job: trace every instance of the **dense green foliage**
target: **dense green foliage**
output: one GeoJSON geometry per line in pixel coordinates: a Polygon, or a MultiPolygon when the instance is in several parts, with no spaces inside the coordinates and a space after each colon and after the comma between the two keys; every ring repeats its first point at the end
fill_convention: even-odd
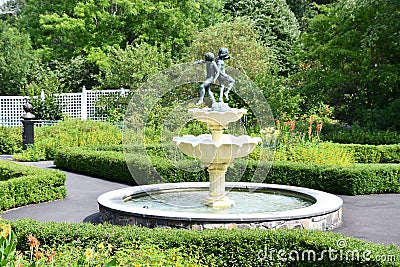
{"type": "MultiPolygon", "coordinates": [[[[146,80],[161,70],[175,64],[201,58],[205,52],[211,50],[215,53],[220,46],[228,47],[233,58],[228,63],[249,75],[263,91],[271,106],[275,117],[294,119],[305,114],[311,115],[328,105],[333,112],[334,118],[345,124],[357,124],[368,129],[399,130],[399,60],[399,1],[371,0],[303,0],[299,1],[287,0],[240,1],[222,0],[205,1],[142,0],[86,1],[13,0],[2,7],[0,13],[0,70],[0,95],[21,94],[38,95],[43,88],[49,94],[63,92],[80,91],[82,87],[103,89],[124,87],[135,90],[146,80]]],[[[231,104],[238,104],[240,100],[233,98],[231,104]]],[[[111,121],[122,117],[118,114],[111,121]]]]}
{"type": "Polygon", "coordinates": [[[49,159],[53,159],[56,152],[60,149],[71,147],[76,147],[96,145],[114,145],[122,143],[122,130],[117,126],[109,123],[87,120],[89,121],[83,121],[79,119],[67,119],[57,123],[52,126],[35,127],[35,144],[26,150],[21,151],[19,146],[21,143],[21,136],[14,135],[13,138],[6,138],[8,132],[16,132],[16,129],[10,128],[0,131],[0,138],[4,138],[5,141],[10,141],[9,145],[5,145],[5,149],[8,149],[9,153],[15,154],[14,157],[22,161],[36,161],[49,159]]]}
{"type": "Polygon", "coordinates": [[[259,36],[254,29],[254,23],[250,19],[242,18],[238,18],[234,20],[222,22],[208,28],[194,36],[194,39],[189,49],[189,61],[194,62],[195,60],[204,59],[204,54],[210,51],[217,55],[219,48],[224,47],[228,48],[231,59],[226,64],[242,71],[251,78],[253,79],[259,75],[273,71],[278,62],[276,58],[275,52],[273,49],[263,46],[259,40],[259,36]]]}
{"type": "Polygon", "coordinates": [[[0,154],[11,154],[20,152],[22,149],[22,131],[21,127],[8,127],[0,126],[0,154]]]}
{"type": "MultiPolygon", "coordinates": [[[[259,168],[268,174],[262,182],[306,187],[333,193],[353,195],[360,194],[383,193],[400,193],[400,164],[355,164],[348,167],[344,167],[306,163],[284,162],[275,161],[271,168],[269,163],[264,161],[259,162],[250,160],[251,161],[236,160],[234,166],[228,169],[227,181],[241,181],[252,182],[255,168],[259,168]],[[242,176],[238,177],[242,172],[242,176]]],[[[150,147],[148,151],[150,158],[143,156],[145,152],[135,153],[135,148],[132,148],[126,158],[122,152],[116,147],[101,147],[100,149],[111,149],[115,151],[99,150],[93,150],[86,148],[73,148],[61,151],[55,156],[55,164],[60,168],[108,179],[130,183],[155,183],[160,181],[160,177],[168,182],[188,182],[207,181],[206,171],[200,169],[196,172],[187,172],[188,168],[195,168],[197,163],[190,160],[181,160],[175,165],[170,161],[161,156],[162,147],[150,147]]]]}
{"type": "Polygon", "coordinates": [[[140,43],[142,44],[128,45],[124,49],[112,47],[108,48],[105,52],[107,57],[100,62],[99,65],[100,74],[97,76],[102,88],[121,88],[119,87],[135,89],[138,88],[150,77],[170,66],[172,62],[170,52],[165,52],[156,46],[150,45],[146,43],[140,43]]]}
{"type": "Polygon", "coordinates": [[[320,6],[320,14],[310,20],[309,30],[302,35],[304,51],[301,55],[300,63],[303,71],[298,73],[298,85],[307,99],[307,105],[313,105],[322,101],[331,106],[335,107],[335,114],[338,119],[350,123],[358,121],[360,125],[373,127],[399,129],[398,108],[398,97],[400,93],[400,80],[398,74],[400,70],[400,48],[399,44],[400,18],[399,10],[400,6],[399,1],[371,0],[354,1],[350,0],[341,0],[327,6],[320,6]]]}
{"type": "Polygon", "coordinates": [[[293,13],[290,9],[285,0],[276,0],[272,1],[262,0],[227,0],[225,3],[225,8],[232,16],[237,17],[246,16],[251,18],[255,23],[255,28],[263,44],[271,48],[278,59],[279,64],[274,67],[281,72],[284,73],[293,68],[291,57],[296,51],[297,46],[296,45],[300,33],[298,23],[293,13]]]}
{"type": "Polygon", "coordinates": [[[351,144],[362,144],[379,145],[400,144],[400,134],[398,131],[390,130],[376,130],[366,129],[362,127],[354,127],[349,129],[345,127],[332,127],[326,124],[327,128],[321,135],[322,140],[327,140],[338,143],[351,144]]]}
{"type": "MultiPolygon", "coordinates": [[[[336,266],[395,266],[399,263],[400,255],[399,249],[394,246],[386,246],[369,243],[329,232],[297,230],[262,230],[258,229],[244,230],[211,230],[197,231],[173,229],[152,229],[133,227],[122,227],[107,225],[78,224],[64,223],[41,223],[31,220],[19,220],[12,222],[12,227],[17,236],[18,240],[24,240],[30,233],[38,239],[42,245],[57,249],[63,245],[72,246],[78,246],[84,249],[97,247],[100,243],[113,245],[113,253],[124,247],[130,248],[146,244],[151,246],[155,245],[168,253],[170,249],[175,248],[186,255],[192,255],[199,258],[200,262],[206,266],[242,266],[315,266],[312,253],[308,259],[310,251],[315,252],[316,259],[320,258],[317,265],[336,266]],[[297,251],[299,255],[299,261],[289,260],[290,251],[297,251]],[[340,258],[341,242],[346,242],[346,249],[340,258]],[[385,261],[379,259],[385,254],[389,260],[385,261]],[[331,250],[332,257],[328,257],[328,250],[331,250]],[[280,254],[281,259],[277,253],[281,250],[285,252],[280,254]],[[362,256],[367,252],[368,260],[362,256]],[[282,257],[289,261],[281,261],[282,257]],[[351,252],[346,257],[346,251],[351,252]],[[304,250],[307,254],[302,254],[304,250]]],[[[17,248],[23,251],[29,251],[28,243],[19,241],[17,248]]]]}
{"type": "Polygon", "coordinates": [[[32,48],[30,39],[28,35],[19,31],[18,29],[0,20],[0,95],[21,95],[21,90],[29,81],[30,76],[36,66],[37,60],[35,52],[32,48]]]}
{"type": "Polygon", "coordinates": [[[8,209],[35,203],[54,200],[66,197],[66,190],[65,185],[66,175],[62,172],[54,170],[40,169],[35,167],[27,166],[12,162],[4,161],[0,161],[0,212],[8,209]]]}
{"type": "Polygon", "coordinates": [[[339,146],[344,148],[352,153],[354,157],[356,162],[365,163],[400,163],[400,144],[392,145],[371,145],[349,144],[341,144],[339,146]]]}

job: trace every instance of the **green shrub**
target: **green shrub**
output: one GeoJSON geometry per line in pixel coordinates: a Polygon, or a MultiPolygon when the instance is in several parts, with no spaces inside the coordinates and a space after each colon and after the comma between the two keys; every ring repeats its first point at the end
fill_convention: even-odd
{"type": "MultiPolygon", "coordinates": [[[[274,159],[276,161],[304,162],[319,164],[331,165],[340,166],[351,166],[356,161],[353,155],[353,150],[348,149],[337,144],[329,143],[299,143],[295,145],[282,147],[278,147],[275,152],[274,159]]],[[[258,160],[264,157],[260,155],[270,155],[267,153],[262,153],[262,148],[257,146],[250,156],[252,159],[258,160]]]]}
{"type": "Polygon", "coordinates": [[[0,211],[1,211],[20,206],[63,198],[66,196],[66,192],[65,183],[66,177],[65,173],[59,171],[43,169],[7,161],[0,161],[0,211]]]}
{"type": "Polygon", "coordinates": [[[362,194],[393,193],[400,193],[400,164],[357,164],[347,167],[343,167],[305,163],[278,162],[274,162],[271,169],[265,179],[264,183],[272,183],[292,185],[311,188],[337,194],[357,195],[362,194]]]}
{"type": "Polygon", "coordinates": [[[372,145],[350,144],[336,144],[340,147],[349,151],[354,157],[356,162],[361,163],[400,163],[400,144],[392,145],[372,145]]]}
{"type": "Polygon", "coordinates": [[[91,150],[87,148],[71,148],[61,151],[59,151],[54,160],[55,165],[61,168],[110,180],[124,182],[132,184],[143,183],[152,183],[159,182],[160,176],[170,182],[201,181],[206,181],[206,176],[205,171],[194,173],[183,171],[193,166],[193,161],[188,160],[177,163],[179,167],[175,167],[163,158],[158,156],[146,157],[140,154],[129,153],[125,159],[123,152],[113,151],[107,151],[91,150]],[[133,179],[131,173],[134,177],[133,179]]]}
{"type": "Polygon", "coordinates": [[[20,152],[22,149],[22,128],[20,127],[8,127],[0,126],[0,154],[12,154],[20,152]]]}
{"type": "MultiPolygon", "coordinates": [[[[259,229],[233,230],[222,229],[197,231],[180,229],[150,229],[127,226],[121,227],[106,224],[102,225],[61,223],[42,223],[32,220],[18,220],[12,222],[13,229],[17,235],[18,240],[23,240],[30,234],[38,238],[41,244],[54,247],[79,246],[83,250],[90,249],[102,243],[112,244],[116,249],[121,248],[127,255],[129,251],[133,254],[136,250],[130,249],[137,247],[147,248],[152,247],[159,248],[166,251],[165,255],[175,249],[181,253],[188,255],[193,259],[197,258],[204,266],[315,266],[317,258],[319,266],[395,266],[400,263],[400,250],[394,246],[387,246],[374,244],[330,232],[299,230],[263,230],[259,229]],[[282,251],[286,254],[279,254],[286,259],[292,251],[305,252],[315,251],[316,260],[308,260],[307,253],[304,260],[294,261],[283,261],[278,258],[278,251],[282,251]],[[359,253],[359,260],[351,253],[346,257],[346,251],[359,253]],[[384,255],[391,260],[383,261],[378,260],[384,255]],[[333,253],[331,258],[327,255],[329,250],[333,253]],[[339,247],[345,243],[346,247],[339,247]],[[339,256],[341,250],[343,257],[339,256]]],[[[26,242],[18,242],[18,249],[24,251],[30,250],[26,242]]],[[[160,251],[155,251],[152,255],[156,255],[160,251]]],[[[114,255],[119,255],[117,251],[114,255]]]]}
{"type": "Polygon", "coordinates": [[[379,145],[400,144],[400,132],[385,130],[387,131],[379,130],[368,130],[357,127],[354,127],[351,129],[325,125],[327,129],[323,133],[321,136],[321,139],[331,141],[336,143],[355,144],[362,144],[379,145]]]}
{"type": "Polygon", "coordinates": [[[87,120],[86,122],[79,119],[67,119],[52,126],[35,127],[35,144],[20,154],[14,155],[18,160],[29,161],[36,161],[44,159],[54,159],[56,151],[70,147],[74,147],[98,145],[114,145],[122,143],[122,130],[116,126],[109,123],[87,120]]]}
{"type": "MultiPolygon", "coordinates": [[[[270,163],[262,160],[259,166],[267,174],[263,182],[307,187],[333,193],[353,195],[358,194],[387,193],[391,192],[395,193],[400,192],[400,164],[357,164],[347,167],[324,165],[307,163],[283,162],[275,161],[269,171],[270,163]]],[[[195,167],[196,163],[192,160],[181,160],[176,167],[164,158],[156,156],[148,158],[140,154],[130,154],[126,161],[122,152],[110,151],[95,151],[78,147],[58,152],[55,158],[55,163],[58,167],[107,179],[132,183],[132,177],[126,162],[130,167],[136,181],[142,182],[147,181],[152,183],[160,181],[160,176],[169,182],[209,181],[205,171],[191,172],[185,170],[195,167]]],[[[257,161],[236,160],[234,166],[228,169],[227,177],[233,177],[231,180],[252,181],[255,170],[257,166],[257,161]],[[244,169],[243,177],[235,177],[244,169]]]]}

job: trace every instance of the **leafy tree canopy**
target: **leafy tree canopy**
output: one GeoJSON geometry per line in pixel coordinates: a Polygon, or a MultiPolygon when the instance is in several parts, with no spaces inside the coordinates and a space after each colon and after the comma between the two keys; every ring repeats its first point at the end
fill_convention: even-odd
{"type": "Polygon", "coordinates": [[[264,45],[269,47],[274,50],[278,58],[279,62],[278,68],[281,73],[285,74],[293,68],[291,57],[297,49],[296,44],[300,34],[299,25],[294,14],[290,9],[285,0],[227,0],[225,3],[225,9],[234,17],[244,16],[248,17],[254,21],[255,28],[260,37],[260,39],[264,45]]]}
{"type": "Polygon", "coordinates": [[[33,38],[35,48],[44,50],[46,58],[69,58],[79,55],[87,55],[92,59],[99,59],[99,51],[105,52],[109,47],[124,48],[128,44],[136,44],[144,42],[153,45],[162,46],[166,51],[170,50],[174,56],[179,56],[188,45],[194,33],[198,27],[206,27],[220,17],[218,11],[222,9],[221,1],[186,1],[128,0],[96,1],[92,0],[84,1],[74,0],[70,1],[52,0],[27,0],[27,5],[22,12],[21,24],[33,38]]]}
{"type": "Polygon", "coordinates": [[[29,80],[30,73],[34,68],[38,61],[34,51],[31,46],[30,37],[26,34],[22,33],[15,28],[11,26],[6,22],[0,21],[0,95],[20,95],[20,90],[29,80]]]}
{"type": "Polygon", "coordinates": [[[223,47],[227,47],[232,58],[229,62],[229,65],[245,72],[250,77],[254,79],[257,75],[273,70],[277,62],[276,56],[273,50],[261,45],[258,41],[258,36],[253,27],[253,23],[251,20],[244,18],[237,18],[237,19],[216,24],[197,34],[190,48],[190,57],[186,60],[191,61],[199,60],[204,58],[204,54],[210,51],[217,55],[219,48],[223,47]]]}
{"type": "Polygon", "coordinates": [[[400,92],[400,36],[400,1],[372,0],[341,0],[329,5],[320,7],[321,14],[310,20],[310,30],[302,36],[305,51],[301,56],[303,72],[299,73],[299,79],[298,84],[308,98],[309,104],[323,101],[336,108],[336,115],[345,121],[350,122],[362,119],[367,110],[385,108],[388,104],[399,98],[400,92]]]}

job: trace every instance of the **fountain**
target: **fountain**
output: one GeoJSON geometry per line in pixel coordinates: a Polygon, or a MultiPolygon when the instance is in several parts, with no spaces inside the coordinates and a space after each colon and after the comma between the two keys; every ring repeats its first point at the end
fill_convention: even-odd
{"type": "Polygon", "coordinates": [[[210,182],[208,198],[203,199],[201,203],[214,208],[224,208],[231,207],[234,202],[226,196],[225,189],[225,176],[227,169],[232,163],[234,159],[246,156],[251,153],[258,144],[262,142],[261,138],[244,135],[237,137],[223,133],[224,129],[228,128],[229,123],[239,120],[243,115],[247,113],[246,109],[227,108],[221,112],[207,108],[201,109],[190,109],[189,112],[193,115],[194,119],[207,123],[208,128],[211,130],[211,134],[204,134],[199,136],[187,135],[180,137],[174,137],[173,142],[187,155],[194,158],[199,158],[203,167],[207,167],[210,182]]]}
{"type": "MultiPolygon", "coordinates": [[[[342,201],[339,197],[321,191],[300,187],[254,182],[225,182],[225,176],[228,168],[233,165],[235,159],[245,157],[253,151],[255,147],[263,142],[262,138],[245,135],[236,136],[224,133],[230,123],[240,120],[248,111],[242,108],[231,108],[220,100],[217,104],[209,91],[213,103],[211,108],[192,108],[186,109],[193,119],[207,124],[212,134],[174,136],[169,142],[173,142],[186,156],[198,159],[202,168],[207,168],[209,176],[209,182],[192,182],[148,184],[107,192],[98,198],[100,214],[100,221],[120,225],[135,225],[149,227],[168,227],[192,229],[239,228],[259,228],[266,229],[289,228],[316,229],[322,230],[333,229],[341,223],[342,215],[342,201]]],[[[143,106],[143,99],[139,99],[137,107],[143,106]]]]}

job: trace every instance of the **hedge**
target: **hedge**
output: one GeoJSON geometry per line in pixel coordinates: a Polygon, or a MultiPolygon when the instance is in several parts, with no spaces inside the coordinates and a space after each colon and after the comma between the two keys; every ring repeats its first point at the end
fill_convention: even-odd
{"type": "MultiPolygon", "coordinates": [[[[400,193],[400,164],[355,164],[349,167],[341,167],[325,165],[317,165],[308,163],[274,162],[263,182],[307,187],[332,193],[349,195],[383,193],[400,193]]],[[[126,161],[122,152],[114,151],[99,151],[77,148],[60,151],[55,158],[55,163],[58,167],[107,179],[135,184],[127,166],[127,161],[137,182],[144,178],[149,179],[151,183],[160,181],[160,176],[170,182],[208,181],[206,171],[193,172],[183,171],[189,167],[193,166],[194,162],[189,160],[179,161],[179,166],[175,167],[167,159],[156,156],[151,158],[151,163],[149,158],[139,154],[131,153],[126,161]]],[[[248,162],[237,160],[234,166],[228,169],[228,174],[235,174],[245,170],[243,176],[235,180],[243,181],[253,181],[252,178],[258,162],[254,161],[248,162]]],[[[267,174],[269,167],[269,163],[261,162],[259,168],[264,168],[267,174]]]]}
{"type": "MultiPolygon", "coordinates": [[[[201,262],[208,266],[238,266],[242,267],[249,266],[400,266],[400,250],[395,245],[389,246],[375,244],[329,232],[286,229],[274,230],[249,229],[245,230],[235,229],[231,230],[223,229],[198,231],[182,229],[151,229],[132,226],[114,226],[107,224],[94,225],[85,223],[78,224],[68,223],[40,223],[36,221],[24,219],[11,222],[12,226],[17,235],[18,240],[25,240],[29,233],[38,238],[42,245],[49,245],[70,244],[74,246],[78,245],[84,248],[91,248],[103,242],[113,245],[115,249],[134,244],[156,244],[164,249],[179,248],[188,255],[199,253],[201,262]],[[300,253],[297,261],[290,260],[289,255],[296,256],[296,252],[300,253]]],[[[17,249],[24,251],[30,251],[27,243],[23,241],[18,243],[17,249]]]]}
{"type": "Polygon", "coordinates": [[[64,198],[66,195],[66,189],[65,185],[66,175],[62,171],[43,169],[31,166],[27,166],[13,162],[7,161],[0,161],[0,211],[4,211],[8,209],[35,203],[44,202],[64,198]]]}
{"type": "MultiPolygon", "coordinates": [[[[344,148],[354,155],[355,159],[357,163],[400,163],[400,144],[390,145],[373,145],[351,144],[337,144],[336,145],[344,148]]],[[[120,145],[103,145],[97,146],[87,147],[85,148],[91,150],[106,151],[124,151],[124,148],[130,152],[137,152],[144,151],[144,145],[132,145],[124,147],[120,145]]],[[[146,153],[151,154],[155,156],[164,156],[166,151],[171,152],[175,147],[174,143],[170,145],[162,144],[164,145],[156,144],[147,144],[146,147],[146,153]]]]}
{"type": "Polygon", "coordinates": [[[400,163],[400,144],[392,145],[372,145],[350,144],[337,144],[347,149],[355,156],[356,162],[363,163],[400,163]]]}

